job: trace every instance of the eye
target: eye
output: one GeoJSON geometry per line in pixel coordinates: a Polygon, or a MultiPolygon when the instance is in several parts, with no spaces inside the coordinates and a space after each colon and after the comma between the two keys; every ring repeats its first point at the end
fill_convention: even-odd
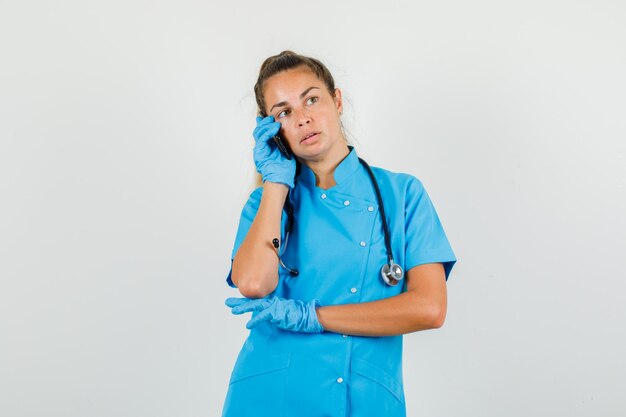
{"type": "Polygon", "coordinates": [[[276,118],[281,118],[286,116],[287,114],[288,116],[289,110],[287,109],[282,111],[277,114],[276,118]]]}
{"type": "Polygon", "coordinates": [[[306,102],[308,104],[313,104],[319,100],[320,99],[316,96],[311,96],[313,97],[309,97],[306,102]]]}

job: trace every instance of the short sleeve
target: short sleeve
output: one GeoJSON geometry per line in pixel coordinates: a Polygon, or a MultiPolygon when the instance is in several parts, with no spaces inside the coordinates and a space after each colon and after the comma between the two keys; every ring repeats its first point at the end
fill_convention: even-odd
{"type": "Polygon", "coordinates": [[[405,226],[406,245],[405,252],[405,263],[406,271],[415,266],[428,263],[442,263],[444,267],[446,282],[456,261],[455,255],[448,240],[434,206],[421,181],[412,176],[407,186],[405,214],[406,221],[405,226]]]}
{"type": "Polygon", "coordinates": [[[260,205],[263,187],[257,187],[250,195],[248,200],[244,206],[241,213],[237,232],[233,248],[231,254],[231,265],[226,280],[227,284],[232,288],[236,288],[236,286],[233,282],[231,277],[232,271],[232,263],[236,253],[246,236],[252,224],[260,205]]]}

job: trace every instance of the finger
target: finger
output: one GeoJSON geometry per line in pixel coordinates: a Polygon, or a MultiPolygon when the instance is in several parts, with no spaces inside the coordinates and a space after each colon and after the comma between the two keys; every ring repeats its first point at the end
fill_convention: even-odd
{"type": "Polygon", "coordinates": [[[277,134],[279,131],[281,126],[279,122],[272,122],[271,124],[260,126],[255,129],[254,136],[265,141],[267,141],[277,134]]]}
{"type": "Polygon", "coordinates": [[[271,115],[265,117],[257,116],[257,124],[260,125],[267,124],[273,122],[274,122],[274,117],[271,115]]]}
{"type": "Polygon", "coordinates": [[[232,314],[243,314],[243,313],[259,311],[263,310],[268,306],[264,299],[256,299],[237,306],[232,309],[232,314]]]}
{"type": "Polygon", "coordinates": [[[225,300],[225,303],[227,306],[232,308],[250,301],[250,299],[248,298],[244,298],[230,297],[225,300]]]}
{"type": "Polygon", "coordinates": [[[269,321],[272,317],[270,310],[264,310],[255,316],[246,324],[246,328],[251,329],[255,327],[258,324],[265,321],[269,321]]]}

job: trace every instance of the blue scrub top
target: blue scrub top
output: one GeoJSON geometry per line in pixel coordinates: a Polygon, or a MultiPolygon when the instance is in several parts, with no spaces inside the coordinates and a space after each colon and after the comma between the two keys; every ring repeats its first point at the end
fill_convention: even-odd
{"type": "MultiPolygon", "coordinates": [[[[402,372],[402,336],[369,337],[345,335],[329,332],[313,334],[282,330],[270,323],[263,323],[252,329],[240,352],[232,373],[222,416],[297,416],[301,417],[338,416],[387,416],[406,416],[402,372]]],[[[387,261],[382,224],[375,192],[366,168],[361,165],[354,148],[350,147],[350,153],[337,167],[334,173],[336,185],[326,190],[316,186],[314,172],[303,164],[295,186],[290,195],[294,208],[295,222],[282,258],[286,265],[299,270],[298,277],[292,277],[279,264],[279,280],[274,294],[280,297],[308,301],[316,297],[322,306],[367,302],[394,296],[406,290],[406,283],[392,287],[385,284],[380,275],[381,268],[387,261]]],[[[406,272],[418,264],[442,262],[447,280],[456,259],[434,207],[422,183],[414,176],[371,167],[379,185],[390,230],[394,259],[406,272]]],[[[235,256],[253,221],[260,204],[262,186],[253,191],[243,209],[231,258],[235,256]]],[[[283,212],[283,235],[285,229],[287,214],[283,212]]],[[[228,272],[227,283],[235,287],[228,272]]]]}

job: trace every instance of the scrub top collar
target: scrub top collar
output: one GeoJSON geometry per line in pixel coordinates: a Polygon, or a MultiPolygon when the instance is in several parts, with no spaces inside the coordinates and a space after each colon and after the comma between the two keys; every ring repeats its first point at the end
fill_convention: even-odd
{"type": "MultiPolygon", "coordinates": [[[[346,180],[353,174],[354,174],[360,165],[359,159],[353,146],[348,145],[350,152],[339,164],[336,168],[334,172],[335,187],[342,184],[346,180]]],[[[297,178],[299,182],[312,186],[316,186],[316,180],[314,172],[309,167],[304,164],[301,164],[301,171],[297,178]]]]}

